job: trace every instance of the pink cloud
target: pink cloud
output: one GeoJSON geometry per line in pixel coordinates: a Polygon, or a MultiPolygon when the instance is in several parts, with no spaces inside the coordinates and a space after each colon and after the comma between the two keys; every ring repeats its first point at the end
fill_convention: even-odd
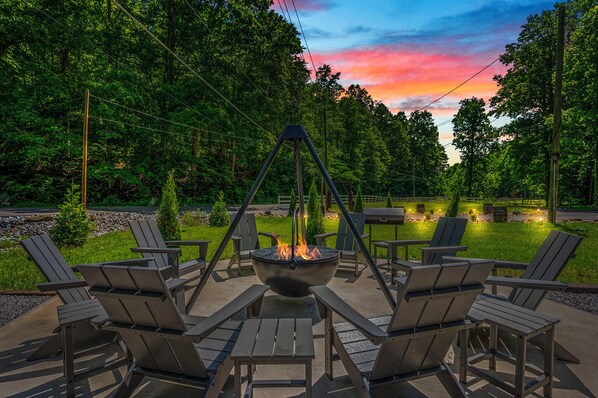
{"type": "MultiPolygon", "coordinates": [[[[371,48],[355,49],[313,54],[316,65],[330,64],[334,70],[342,72],[341,77],[344,85],[355,83],[360,84],[368,90],[372,97],[385,103],[392,109],[398,109],[408,112],[421,108],[455,87],[479,71],[495,58],[498,54],[462,54],[446,53],[418,48],[401,48],[390,46],[376,46],[371,48]]],[[[460,88],[427,109],[437,116],[449,116],[456,113],[459,101],[464,98],[475,96],[484,98],[486,102],[496,93],[496,85],[492,78],[496,73],[504,73],[505,68],[501,63],[496,63],[460,88]]]]}

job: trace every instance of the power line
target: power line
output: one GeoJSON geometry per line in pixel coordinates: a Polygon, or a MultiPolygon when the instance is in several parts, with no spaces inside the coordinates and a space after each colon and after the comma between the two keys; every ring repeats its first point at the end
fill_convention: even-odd
{"type": "MultiPolygon", "coordinates": [[[[316,72],[315,64],[307,41],[307,40],[306,36],[304,32],[300,18],[294,0],[291,0],[300,28],[302,34],[305,42],[306,48],[308,52],[314,72],[314,76],[316,72]]],[[[311,79],[311,75],[310,73],[310,77],[311,79]]]]}
{"type": "Polygon", "coordinates": [[[454,88],[449,91],[428,104],[421,108],[416,111],[420,111],[424,110],[435,103],[439,101],[450,94],[458,89],[476,77],[495,63],[501,59],[497,58],[489,64],[461,83],[454,88]]]}
{"type": "Polygon", "coordinates": [[[206,80],[195,70],[188,65],[182,58],[166,45],[145,26],[131,14],[117,1],[113,0],[113,1],[122,12],[151,37],[157,43],[165,50],[169,53],[191,72],[210,89],[254,125],[268,134],[273,135],[269,132],[240,109],[218,90],[206,80]]]}

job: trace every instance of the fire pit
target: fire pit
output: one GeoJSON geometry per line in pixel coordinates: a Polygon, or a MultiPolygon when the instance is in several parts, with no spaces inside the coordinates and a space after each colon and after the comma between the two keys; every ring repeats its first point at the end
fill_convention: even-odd
{"type": "Polygon", "coordinates": [[[296,246],[297,256],[285,255],[285,246],[290,253],[288,246],[284,245],[282,246],[259,249],[252,252],[252,261],[254,270],[262,283],[269,285],[272,291],[287,297],[303,297],[310,294],[309,286],[325,285],[333,278],[339,263],[339,251],[329,248],[312,246],[296,246]],[[313,255],[309,258],[301,255],[301,247],[306,248],[308,253],[313,255]]]}

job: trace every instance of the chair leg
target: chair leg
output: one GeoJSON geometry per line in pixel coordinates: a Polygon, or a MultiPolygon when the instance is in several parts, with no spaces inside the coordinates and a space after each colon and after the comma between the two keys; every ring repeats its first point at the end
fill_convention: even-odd
{"type": "Polygon", "coordinates": [[[135,366],[132,366],[128,371],[121,382],[113,393],[111,398],[127,398],[131,396],[134,391],[139,385],[145,376],[134,372],[135,370],[135,366]]]}
{"type": "Polygon", "coordinates": [[[441,367],[444,369],[436,375],[439,380],[451,398],[463,398],[467,397],[467,394],[461,383],[460,384],[450,368],[445,362],[441,367]]]}
{"type": "Polygon", "coordinates": [[[61,333],[57,333],[49,338],[28,357],[26,361],[31,361],[48,358],[49,357],[58,355],[62,350],[62,337],[61,333]]]}
{"type": "Polygon", "coordinates": [[[233,254],[233,255],[229,261],[228,265],[227,266],[227,270],[232,268],[232,267],[236,262],[237,258],[236,254],[233,254]]]}

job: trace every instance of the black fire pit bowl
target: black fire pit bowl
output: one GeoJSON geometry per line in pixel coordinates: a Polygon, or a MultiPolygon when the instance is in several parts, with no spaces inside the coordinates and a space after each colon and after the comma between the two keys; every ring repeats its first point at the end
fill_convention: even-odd
{"type": "Polygon", "coordinates": [[[309,287],[319,285],[325,285],[332,279],[335,274],[339,264],[339,254],[337,250],[324,247],[318,247],[321,257],[314,260],[305,260],[295,257],[295,261],[285,260],[278,260],[276,253],[276,247],[269,248],[259,249],[252,252],[252,262],[254,270],[261,282],[270,286],[271,290],[281,295],[288,297],[304,297],[310,295],[309,287]]]}

